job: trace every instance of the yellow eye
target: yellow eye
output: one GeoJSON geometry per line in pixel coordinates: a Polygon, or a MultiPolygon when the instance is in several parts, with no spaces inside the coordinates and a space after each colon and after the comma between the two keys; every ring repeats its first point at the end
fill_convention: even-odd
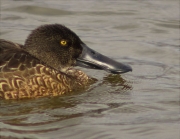
{"type": "Polygon", "coordinates": [[[67,41],[65,40],[61,40],[60,43],[62,46],[66,46],[67,45],[67,41]]]}

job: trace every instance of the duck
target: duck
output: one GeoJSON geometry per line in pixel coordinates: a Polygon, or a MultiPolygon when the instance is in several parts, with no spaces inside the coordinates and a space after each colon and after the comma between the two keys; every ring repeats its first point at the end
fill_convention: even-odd
{"type": "Polygon", "coordinates": [[[101,54],[90,48],[71,30],[65,26],[60,24],[46,24],[38,27],[31,32],[25,41],[24,45],[12,42],[4,39],[0,39],[0,99],[16,99],[33,98],[37,98],[51,96],[57,96],[62,95],[77,89],[78,88],[83,88],[88,85],[91,78],[79,69],[75,68],[77,66],[85,68],[95,69],[100,70],[104,70],[113,74],[119,74],[127,72],[132,71],[131,66],[114,60],[106,56],[101,54]]]}

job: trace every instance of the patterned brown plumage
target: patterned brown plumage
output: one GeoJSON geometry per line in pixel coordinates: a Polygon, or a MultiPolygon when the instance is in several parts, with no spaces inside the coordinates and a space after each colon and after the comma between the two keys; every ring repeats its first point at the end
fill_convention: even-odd
{"type": "MultiPolygon", "coordinates": [[[[88,82],[88,77],[86,74],[79,70],[73,69],[68,69],[67,74],[59,72],[49,67],[45,66],[38,60],[26,53],[9,52],[7,57],[5,54],[3,58],[1,54],[0,65],[0,98],[5,99],[13,99],[30,98],[34,98],[46,96],[55,96],[64,94],[78,88],[83,88],[88,82]]],[[[3,41],[5,40],[0,40],[0,44],[3,41]]]]}
{"type": "Polygon", "coordinates": [[[87,84],[88,80],[88,76],[83,73],[82,71],[74,69],[71,69],[67,70],[67,74],[59,72],[53,69],[42,64],[40,61],[29,54],[21,50],[21,45],[0,39],[0,94],[0,98],[7,99],[33,98],[41,97],[46,96],[55,96],[63,94],[67,92],[69,92],[76,88],[77,90],[77,86],[82,87],[87,84]]]}

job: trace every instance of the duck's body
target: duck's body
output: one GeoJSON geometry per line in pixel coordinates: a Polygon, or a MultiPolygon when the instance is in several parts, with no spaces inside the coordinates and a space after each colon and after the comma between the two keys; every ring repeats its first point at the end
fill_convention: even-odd
{"type": "MultiPolygon", "coordinates": [[[[5,99],[35,98],[45,96],[55,96],[63,94],[69,92],[78,88],[82,88],[87,85],[90,78],[84,73],[82,71],[72,68],[77,63],[77,58],[81,62],[86,63],[82,66],[87,66],[88,64],[89,54],[87,58],[84,54],[89,51],[93,52],[95,56],[95,61],[100,54],[90,49],[80,40],[78,36],[67,28],[61,25],[56,24],[54,25],[50,25],[42,26],[33,31],[30,35],[26,41],[25,45],[23,45],[0,39],[0,98],[5,99]]],[[[102,69],[106,68],[106,64],[101,67],[98,62],[97,66],[94,61],[89,64],[94,68],[102,69]]],[[[129,67],[127,67],[125,72],[131,70],[129,67]]],[[[118,64],[113,61],[109,61],[114,64],[118,64]]],[[[114,68],[111,72],[115,72],[114,68]]],[[[91,56],[90,60],[93,58],[91,56]]]]}
{"type": "Polygon", "coordinates": [[[0,39],[0,98],[10,99],[29,98],[34,98],[46,96],[55,96],[63,94],[71,91],[78,88],[83,87],[88,83],[88,76],[81,71],[80,70],[72,69],[67,70],[66,73],[60,72],[54,69],[44,65],[41,61],[34,57],[29,54],[22,49],[22,45],[8,41],[0,39]],[[73,70],[73,72],[70,71],[73,70]]]}

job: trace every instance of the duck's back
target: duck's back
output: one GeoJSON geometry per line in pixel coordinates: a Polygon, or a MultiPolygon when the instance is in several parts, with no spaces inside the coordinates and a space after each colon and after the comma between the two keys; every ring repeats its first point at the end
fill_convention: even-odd
{"type": "Polygon", "coordinates": [[[71,90],[70,86],[72,82],[69,77],[66,77],[66,75],[61,73],[59,73],[55,70],[45,66],[45,65],[41,63],[41,61],[32,56],[26,52],[21,49],[22,45],[0,39],[0,98],[6,99],[10,99],[29,98],[47,96],[51,95],[54,96],[62,94],[71,90]]]}
{"type": "Polygon", "coordinates": [[[24,45],[19,44],[4,40],[0,39],[0,72],[3,73],[7,72],[22,71],[28,68],[32,68],[33,67],[37,65],[35,64],[40,64],[40,61],[35,58],[27,53],[28,52],[23,51],[22,46],[24,45]]]}

